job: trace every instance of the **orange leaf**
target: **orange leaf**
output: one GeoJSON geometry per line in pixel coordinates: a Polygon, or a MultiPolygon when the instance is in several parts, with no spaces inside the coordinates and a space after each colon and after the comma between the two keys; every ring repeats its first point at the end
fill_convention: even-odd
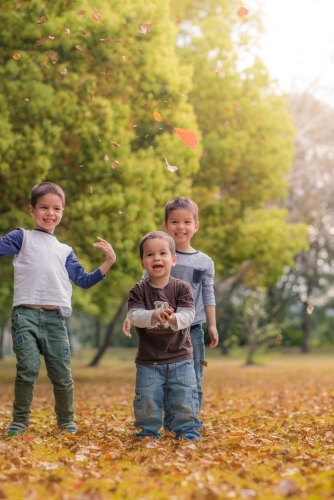
{"type": "Polygon", "coordinates": [[[240,7],[237,12],[237,15],[240,17],[242,17],[248,14],[249,12],[249,10],[244,7],[240,7]]]}
{"type": "Polygon", "coordinates": [[[200,360],[200,364],[203,366],[207,367],[208,366],[208,362],[204,360],[200,360]]]}
{"type": "Polygon", "coordinates": [[[92,13],[91,16],[94,21],[100,22],[101,18],[101,17],[99,13],[96,8],[94,8],[92,13]]]}
{"type": "Polygon", "coordinates": [[[157,121],[162,121],[162,117],[158,112],[154,111],[153,114],[154,119],[157,121]]]}
{"type": "Polygon", "coordinates": [[[29,442],[34,440],[36,438],[33,436],[26,436],[28,437],[24,437],[24,441],[29,442]]]}
{"type": "Polygon", "coordinates": [[[20,58],[21,57],[19,53],[15,53],[12,57],[14,60],[18,61],[20,58]]]}
{"type": "Polygon", "coordinates": [[[193,149],[195,149],[196,148],[198,144],[198,140],[194,132],[190,130],[187,130],[174,127],[175,132],[176,132],[184,143],[189,147],[193,149]]]}

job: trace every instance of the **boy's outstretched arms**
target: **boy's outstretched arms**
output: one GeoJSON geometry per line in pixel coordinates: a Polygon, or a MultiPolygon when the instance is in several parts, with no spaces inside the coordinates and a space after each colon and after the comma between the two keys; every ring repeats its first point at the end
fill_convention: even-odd
{"type": "Polygon", "coordinates": [[[116,256],[114,251],[111,245],[105,240],[99,237],[98,238],[98,242],[94,243],[95,248],[101,248],[104,253],[106,257],[106,261],[100,266],[100,271],[104,276],[109,269],[116,261],[116,256]]]}
{"type": "Polygon", "coordinates": [[[210,305],[212,306],[205,306],[205,310],[207,319],[208,327],[208,332],[211,340],[210,343],[210,349],[211,349],[215,348],[218,344],[219,340],[219,335],[216,326],[216,314],[215,309],[216,309],[214,305],[210,305]]]}

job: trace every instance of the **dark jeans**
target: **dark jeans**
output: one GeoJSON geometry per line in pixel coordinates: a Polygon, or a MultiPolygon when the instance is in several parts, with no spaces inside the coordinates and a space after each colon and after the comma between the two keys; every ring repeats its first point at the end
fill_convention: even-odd
{"type": "Polygon", "coordinates": [[[15,385],[15,398],[13,408],[13,421],[29,425],[30,407],[33,399],[34,385],[39,373],[41,363],[40,354],[44,356],[48,376],[53,384],[56,417],[59,424],[73,421],[74,416],[73,401],[73,381],[70,368],[70,346],[66,328],[64,324],[64,320],[59,310],[49,310],[28,308],[19,306],[13,308],[12,317],[12,330],[13,348],[17,359],[15,385]]]}

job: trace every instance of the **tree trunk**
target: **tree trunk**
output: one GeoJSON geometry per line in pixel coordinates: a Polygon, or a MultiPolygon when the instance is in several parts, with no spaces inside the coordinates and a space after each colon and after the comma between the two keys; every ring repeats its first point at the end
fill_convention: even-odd
{"type": "Polygon", "coordinates": [[[310,352],[309,345],[309,340],[311,328],[310,327],[310,322],[311,318],[309,314],[307,312],[308,303],[306,302],[304,303],[303,304],[303,317],[301,325],[302,331],[302,337],[301,352],[305,354],[310,352]]]}
{"type": "Polygon", "coordinates": [[[94,343],[94,347],[98,349],[100,347],[101,337],[101,324],[98,318],[95,318],[95,334],[94,343]]]}
{"type": "Polygon", "coordinates": [[[128,295],[126,295],[120,305],[114,317],[109,324],[107,328],[106,335],[104,341],[102,345],[98,350],[96,354],[88,366],[91,367],[96,366],[106,350],[110,346],[110,342],[114,333],[115,328],[118,323],[120,318],[124,317],[124,309],[128,299],[128,295]]]}
{"type": "Polygon", "coordinates": [[[1,324],[0,329],[0,359],[3,359],[4,357],[3,349],[4,341],[4,337],[5,325],[3,324],[1,324]]]}

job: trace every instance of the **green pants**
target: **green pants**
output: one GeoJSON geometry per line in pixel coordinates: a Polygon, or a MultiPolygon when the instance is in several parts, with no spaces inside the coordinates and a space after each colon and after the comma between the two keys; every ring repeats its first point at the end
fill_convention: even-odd
{"type": "Polygon", "coordinates": [[[66,328],[64,324],[64,320],[59,310],[53,310],[35,309],[18,306],[13,308],[12,317],[12,330],[13,348],[17,359],[15,385],[15,398],[13,408],[13,421],[28,425],[30,412],[34,389],[34,384],[39,374],[41,362],[40,355],[44,356],[48,376],[52,382],[55,400],[55,413],[59,424],[73,421],[74,416],[73,401],[73,381],[70,368],[70,346],[66,328]]]}

